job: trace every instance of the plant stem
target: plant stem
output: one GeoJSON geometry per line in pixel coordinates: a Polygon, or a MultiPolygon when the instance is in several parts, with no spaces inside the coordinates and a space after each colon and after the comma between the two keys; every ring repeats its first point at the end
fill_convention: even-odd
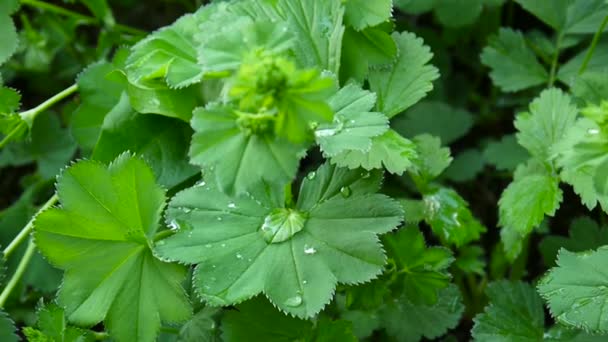
{"type": "MultiPolygon", "coordinates": [[[[94,25],[99,23],[99,20],[93,17],[85,15],[69,10],[63,8],[43,1],[35,0],[20,0],[21,4],[26,5],[44,10],[65,16],[80,20],[82,24],[89,25],[94,25]]],[[[126,25],[116,24],[113,27],[122,32],[134,35],[143,35],[141,36],[148,34],[145,31],[130,27],[126,25]]]]}
{"type": "Polygon", "coordinates": [[[175,232],[171,230],[167,229],[159,232],[155,234],[154,238],[153,236],[153,241],[156,242],[174,234],[175,232]]]}
{"type": "Polygon", "coordinates": [[[27,128],[28,126],[31,127],[36,116],[45,110],[49,108],[58,102],[62,100],[76,92],[78,88],[77,84],[75,84],[55,95],[36,107],[26,111],[19,113],[19,115],[22,120],[19,124],[14,127],[0,142],[0,149],[10,142],[15,135],[20,131],[27,128]]]}
{"type": "Polygon", "coordinates": [[[579,69],[578,74],[581,75],[586,69],[594,53],[594,51],[601,36],[605,28],[608,23],[608,15],[607,15],[602,22],[598,30],[595,34],[592,40],[592,42],[581,66],[579,69]]]}
{"type": "Polygon", "coordinates": [[[563,37],[563,33],[561,32],[560,32],[557,37],[555,53],[551,64],[550,77],[548,83],[548,87],[552,87],[554,85],[556,76],[558,60],[559,58],[560,50],[563,37]]]}
{"type": "Polygon", "coordinates": [[[46,110],[62,100],[76,92],[79,89],[76,83],[57,94],[53,96],[36,107],[26,111],[19,114],[22,119],[27,123],[31,125],[36,116],[43,111],[46,110]]]}
{"type": "Polygon", "coordinates": [[[35,251],[35,245],[32,239],[29,240],[28,246],[20,262],[19,263],[15,272],[0,295],[0,308],[3,308],[6,301],[23,275],[35,251]]]}
{"type": "Polygon", "coordinates": [[[53,205],[58,201],[58,196],[55,194],[44,204],[27,224],[3,251],[4,255],[4,258],[8,258],[8,257],[19,245],[29,234],[33,228],[34,219],[39,213],[47,209],[53,205]]]}

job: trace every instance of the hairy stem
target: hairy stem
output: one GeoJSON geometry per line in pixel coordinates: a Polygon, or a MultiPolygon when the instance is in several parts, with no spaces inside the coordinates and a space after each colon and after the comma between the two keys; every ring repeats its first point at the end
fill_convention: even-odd
{"type": "Polygon", "coordinates": [[[563,37],[563,33],[561,31],[558,35],[556,43],[555,52],[551,65],[550,75],[548,83],[548,87],[552,87],[554,85],[556,77],[558,61],[559,59],[561,45],[563,37]]]}
{"type": "MultiPolygon", "coordinates": [[[[37,0],[21,0],[21,4],[37,8],[58,14],[80,20],[81,23],[87,25],[94,25],[100,23],[96,18],[78,13],[70,10],[65,9],[56,5],[37,0]]],[[[148,32],[134,28],[127,26],[128,25],[115,24],[113,27],[117,30],[126,33],[134,35],[146,35],[148,32]]]]}
{"type": "Polygon", "coordinates": [[[602,34],[605,28],[608,23],[608,15],[607,15],[602,22],[599,28],[596,32],[594,36],[591,44],[583,62],[578,72],[579,75],[583,74],[587,67],[594,53],[595,49],[602,34]]]}
{"type": "Polygon", "coordinates": [[[66,98],[74,93],[78,90],[78,86],[75,84],[55,95],[36,107],[26,111],[19,113],[20,118],[21,116],[22,121],[11,130],[3,139],[0,143],[0,148],[3,148],[6,144],[10,142],[15,135],[22,130],[27,129],[27,127],[32,125],[34,120],[38,114],[51,107],[62,100],[66,98]]]}
{"type": "Polygon", "coordinates": [[[16,286],[23,275],[35,251],[35,245],[32,239],[29,240],[28,246],[20,262],[19,263],[15,272],[0,295],[0,308],[3,308],[6,301],[16,286]]]}
{"type": "Polygon", "coordinates": [[[27,224],[3,251],[5,259],[19,246],[21,242],[23,242],[32,230],[35,217],[41,212],[47,209],[53,205],[58,201],[58,197],[56,194],[50,198],[39,210],[37,214],[33,216],[27,224]]]}

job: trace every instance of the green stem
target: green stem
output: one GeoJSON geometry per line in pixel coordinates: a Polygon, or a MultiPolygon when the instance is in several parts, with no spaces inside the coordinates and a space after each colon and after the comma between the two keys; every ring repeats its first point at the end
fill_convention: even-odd
{"type": "Polygon", "coordinates": [[[155,234],[154,238],[153,236],[153,241],[156,242],[174,234],[175,232],[171,230],[164,230],[155,234]]]}
{"type": "Polygon", "coordinates": [[[548,87],[552,87],[554,85],[557,71],[557,67],[559,58],[560,50],[563,37],[563,33],[561,32],[560,32],[557,37],[555,53],[551,64],[550,77],[548,83],[548,87]]]}
{"type": "Polygon", "coordinates": [[[20,280],[24,273],[35,251],[35,245],[32,239],[29,240],[28,246],[20,262],[19,263],[15,272],[0,295],[0,308],[3,308],[6,301],[20,280]]]}
{"type": "Polygon", "coordinates": [[[49,108],[58,102],[62,100],[76,92],[78,88],[77,84],[75,84],[55,95],[36,107],[26,111],[19,113],[19,115],[22,120],[19,124],[14,127],[0,142],[0,149],[2,148],[13,139],[13,137],[19,133],[19,132],[32,126],[34,120],[38,114],[49,108]]]}
{"type": "Polygon", "coordinates": [[[32,230],[34,225],[34,220],[37,215],[41,212],[47,209],[53,205],[58,201],[58,196],[55,194],[44,204],[27,224],[3,251],[4,255],[4,258],[8,258],[8,257],[19,245],[23,241],[24,241],[29,234],[32,230]]]}
{"type": "Polygon", "coordinates": [[[62,100],[76,92],[78,88],[77,84],[75,84],[55,95],[36,107],[26,111],[19,114],[22,119],[31,126],[36,116],[40,113],[46,110],[62,100]]]}
{"type": "MultiPolygon", "coordinates": [[[[96,18],[78,13],[52,4],[41,1],[35,0],[21,0],[21,4],[26,5],[69,17],[79,20],[82,24],[89,25],[95,25],[99,23],[99,22],[96,18]]],[[[113,27],[122,32],[134,35],[147,35],[147,32],[134,28],[127,26],[128,25],[115,24],[113,27]]]]}
{"type": "Polygon", "coordinates": [[[579,69],[578,74],[581,75],[586,69],[594,53],[594,51],[603,32],[605,28],[608,23],[608,15],[607,15],[602,22],[598,30],[595,34],[593,38],[592,42],[581,66],[579,69]]]}

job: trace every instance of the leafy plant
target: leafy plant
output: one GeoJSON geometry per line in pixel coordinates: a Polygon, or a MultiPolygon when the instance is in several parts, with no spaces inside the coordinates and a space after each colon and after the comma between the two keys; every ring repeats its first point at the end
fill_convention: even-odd
{"type": "Polygon", "coordinates": [[[421,341],[604,341],[608,333],[603,307],[608,299],[606,213],[608,209],[608,45],[605,35],[608,24],[608,3],[604,0],[478,0],[320,1],[276,0],[191,1],[73,0],[60,3],[35,0],[4,0],[0,5],[0,187],[2,191],[0,218],[0,341],[61,341],[421,341]]]}

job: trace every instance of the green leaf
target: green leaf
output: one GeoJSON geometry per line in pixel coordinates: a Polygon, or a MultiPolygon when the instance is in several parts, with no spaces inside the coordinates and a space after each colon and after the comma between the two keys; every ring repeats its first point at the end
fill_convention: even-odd
{"type": "Polygon", "coordinates": [[[114,66],[107,62],[100,62],[91,65],[84,70],[77,78],[77,83],[81,101],[79,106],[73,114],[71,122],[71,132],[75,139],[83,149],[90,151],[94,148],[98,140],[105,117],[110,113],[121,111],[127,111],[131,110],[129,103],[121,103],[120,101],[123,88],[120,84],[106,78],[108,74],[115,70],[114,66]]]}
{"type": "Polygon", "coordinates": [[[408,32],[404,32],[400,34],[396,33],[392,35],[398,49],[398,56],[396,61],[388,66],[375,67],[370,71],[369,80],[371,90],[378,95],[377,109],[391,118],[407,109],[416,103],[434,88],[432,82],[439,77],[438,69],[428,63],[433,55],[428,47],[423,44],[423,40],[408,32]]]}
{"type": "Polygon", "coordinates": [[[16,329],[14,323],[8,315],[2,310],[0,310],[0,340],[8,342],[16,342],[20,340],[16,334],[16,329]]]}
{"type": "Polygon", "coordinates": [[[608,13],[608,4],[603,0],[556,0],[549,2],[542,0],[515,0],[525,9],[556,30],[565,33],[594,33],[597,29],[601,21],[608,13]]]}
{"type": "Polygon", "coordinates": [[[137,84],[128,83],[126,90],[132,107],[137,111],[144,114],[157,114],[169,117],[177,118],[189,123],[192,116],[192,112],[197,105],[197,91],[196,87],[192,87],[181,89],[170,89],[164,84],[148,82],[145,83],[141,82],[137,84]]]}
{"type": "Polygon", "coordinates": [[[583,203],[591,210],[599,203],[605,211],[608,207],[608,194],[600,192],[596,186],[594,178],[603,175],[602,164],[606,162],[607,158],[608,144],[608,138],[602,128],[590,119],[583,118],[576,121],[576,123],[570,127],[565,136],[554,148],[557,155],[557,165],[562,169],[560,175],[563,181],[572,185],[576,193],[580,196],[583,203]]]}
{"type": "Polygon", "coordinates": [[[456,28],[470,25],[474,23],[482,12],[483,6],[483,0],[435,0],[435,13],[442,25],[451,28],[456,28]],[[461,10],[466,7],[466,11],[461,10]],[[458,13],[458,16],[453,14],[458,13]]]}
{"type": "Polygon", "coordinates": [[[180,284],[186,274],[185,268],[161,261],[154,256],[150,248],[165,201],[164,191],[156,184],[152,172],[142,160],[123,154],[107,167],[97,162],[82,161],[65,170],[58,179],[57,190],[62,207],[47,210],[36,217],[34,234],[38,248],[52,264],[65,271],[64,281],[58,295],[59,304],[64,306],[69,320],[78,325],[95,325],[103,320],[112,337],[119,341],[154,341],[162,321],[178,322],[187,320],[191,313],[190,305],[180,284]]]}
{"type": "Polygon", "coordinates": [[[508,28],[501,28],[497,36],[492,37],[489,41],[489,45],[484,48],[481,55],[481,60],[483,64],[491,68],[490,76],[494,84],[506,92],[513,92],[540,85],[546,83],[549,76],[546,70],[538,61],[533,51],[528,48],[524,37],[521,32],[512,30],[508,28]]]}
{"type": "Polygon", "coordinates": [[[476,149],[467,149],[456,156],[453,161],[444,173],[445,177],[450,180],[456,182],[465,182],[470,181],[476,178],[478,174],[482,171],[485,165],[485,161],[481,152],[476,149]]]}
{"type": "Polygon", "coordinates": [[[130,82],[136,84],[143,80],[163,79],[171,88],[182,88],[200,82],[203,75],[203,70],[197,59],[197,42],[193,39],[200,23],[199,16],[195,14],[188,14],[180,18],[176,22],[153,33],[132,47],[132,51],[127,60],[126,71],[130,82]]]}
{"type": "Polygon", "coordinates": [[[215,317],[218,312],[217,308],[209,307],[205,307],[198,312],[187,322],[180,328],[179,337],[179,342],[218,342],[220,341],[218,324],[216,322],[215,317]]]}
{"type": "Polygon", "coordinates": [[[423,183],[427,184],[438,176],[449,166],[453,159],[450,154],[449,148],[441,147],[441,140],[438,138],[427,134],[423,134],[413,138],[416,145],[417,157],[414,161],[414,168],[412,172],[416,178],[420,179],[423,183]]]}
{"type": "Polygon", "coordinates": [[[443,102],[429,101],[424,101],[419,103],[403,114],[395,118],[392,123],[395,130],[407,138],[412,138],[417,135],[425,133],[439,137],[443,143],[449,144],[466,135],[473,125],[473,116],[467,110],[453,108],[443,102]]]}
{"type": "Polygon", "coordinates": [[[562,194],[557,177],[542,172],[526,174],[522,171],[523,165],[516,172],[515,178],[503,192],[499,201],[499,225],[503,227],[501,233],[503,242],[505,242],[505,250],[512,259],[519,254],[519,249],[521,246],[508,243],[512,239],[522,240],[536,227],[541,223],[545,215],[553,216],[559,207],[562,200],[562,194]],[[518,176],[518,172],[524,174],[518,176]]]}
{"type": "Polygon", "coordinates": [[[434,8],[436,0],[395,0],[393,5],[403,12],[418,15],[430,11],[434,8]]]}
{"type": "Polygon", "coordinates": [[[389,128],[388,119],[382,113],[374,112],[370,112],[375,103],[376,97],[374,93],[364,90],[354,83],[345,86],[329,99],[329,105],[335,114],[332,124],[322,124],[316,129],[315,134],[316,139],[322,150],[326,156],[334,156],[344,151],[349,150],[369,151],[372,145],[372,138],[384,134],[389,128]]]}
{"type": "Polygon", "coordinates": [[[310,341],[317,342],[332,342],[336,341],[353,342],[359,341],[353,332],[353,325],[351,322],[344,320],[331,320],[327,318],[323,318],[318,321],[313,335],[310,341]]]}
{"type": "Polygon", "coordinates": [[[392,0],[386,0],[370,1],[362,0],[348,0],[345,4],[345,16],[344,20],[346,24],[351,26],[358,31],[371,26],[375,26],[390,19],[392,12],[392,0]]]}
{"type": "Polygon", "coordinates": [[[481,233],[485,232],[486,228],[474,217],[468,207],[468,203],[455,191],[451,189],[443,187],[423,195],[423,199],[426,209],[425,221],[430,225],[435,235],[439,236],[443,242],[453,244],[459,247],[464,245],[472,241],[478,240],[481,233]]]}
{"type": "MultiPolygon", "coordinates": [[[[589,49],[585,49],[560,67],[558,74],[558,79],[572,87],[576,83],[579,78],[579,71],[587,56],[589,49]]],[[[606,61],[608,57],[608,39],[601,39],[595,48],[592,56],[587,65],[585,72],[586,74],[595,73],[601,74],[606,72],[606,61]]]]}
{"type": "MultiPolygon", "coordinates": [[[[208,184],[181,191],[171,202],[166,217],[182,227],[176,234],[157,243],[156,251],[165,258],[195,265],[194,280],[196,292],[211,305],[228,305],[241,302],[262,292],[282,311],[298,317],[310,317],[316,314],[331,300],[337,283],[356,284],[368,281],[379,275],[385,262],[385,257],[376,235],[395,229],[402,219],[402,210],[397,202],[383,195],[375,194],[376,182],[373,188],[366,185],[368,181],[360,176],[360,171],[337,171],[327,164],[304,180],[296,207],[284,207],[290,200],[285,200],[282,191],[265,183],[259,183],[242,196],[228,196],[208,184]],[[276,210],[297,217],[297,222],[304,218],[303,228],[291,229],[282,239],[268,239],[267,230],[275,229],[276,210]],[[328,177],[343,174],[341,178],[328,177]]],[[[301,222],[291,226],[299,227],[301,222]]]]}
{"type": "Polygon", "coordinates": [[[530,105],[529,112],[520,113],[516,118],[515,123],[518,133],[516,134],[519,144],[528,150],[532,156],[539,158],[541,160],[548,160],[552,153],[552,149],[554,145],[564,138],[568,129],[574,125],[577,114],[577,108],[571,102],[570,97],[559,89],[553,88],[543,91],[530,105]]]}
{"type": "Polygon", "coordinates": [[[280,55],[293,47],[294,43],[293,34],[289,31],[287,23],[257,22],[245,17],[241,17],[237,22],[231,25],[232,29],[222,32],[222,34],[216,34],[207,39],[198,49],[199,62],[202,66],[203,73],[211,73],[237,70],[245,60],[255,58],[280,55]]]}
{"type": "Polygon", "coordinates": [[[450,282],[451,276],[447,270],[454,259],[450,250],[443,247],[426,247],[424,237],[417,227],[413,226],[402,229],[395,234],[386,236],[384,240],[389,256],[394,260],[397,272],[403,273],[402,280],[404,294],[414,305],[432,305],[437,302],[439,292],[448,286],[450,282]]]}
{"type": "Polygon", "coordinates": [[[599,104],[604,100],[608,98],[608,72],[586,72],[575,79],[574,84],[572,84],[572,93],[578,98],[588,103],[599,104]]]}
{"type": "Polygon", "coordinates": [[[91,342],[96,340],[91,332],[68,325],[64,309],[55,303],[45,304],[41,302],[37,310],[37,315],[36,330],[30,327],[24,328],[24,333],[29,341],[51,341],[64,342],[79,341],[83,342],[87,341],[91,342]]]}
{"type": "Polygon", "coordinates": [[[458,324],[464,310],[461,294],[455,285],[451,285],[439,292],[438,302],[430,306],[413,304],[407,296],[403,295],[396,299],[394,303],[389,303],[380,313],[382,325],[386,328],[388,334],[393,337],[398,341],[419,341],[423,336],[429,339],[433,339],[443,335],[450,329],[455,328],[458,324]]]}
{"type": "Polygon", "coordinates": [[[290,317],[283,314],[277,310],[267,301],[260,296],[239,305],[237,310],[228,311],[224,316],[222,322],[222,337],[226,342],[237,341],[266,341],[270,342],[277,341],[291,341],[303,338],[312,334],[312,324],[308,321],[290,317]]]}
{"type": "Polygon", "coordinates": [[[365,152],[354,150],[345,151],[331,158],[331,162],[339,166],[346,167],[353,169],[361,167],[367,170],[385,168],[391,173],[400,175],[413,165],[413,161],[417,156],[414,143],[398,134],[394,130],[390,129],[382,135],[372,138],[371,148],[365,152]]]}
{"type": "Polygon", "coordinates": [[[9,59],[17,49],[19,41],[16,29],[14,24],[11,18],[8,14],[3,12],[0,16],[0,35],[2,38],[2,43],[0,46],[0,66],[9,59]]]}
{"type": "Polygon", "coordinates": [[[213,176],[221,188],[227,191],[241,192],[246,190],[252,185],[262,179],[275,182],[284,183],[292,179],[297,171],[299,160],[305,152],[305,146],[293,144],[280,138],[273,136],[263,119],[254,115],[246,116],[228,107],[216,105],[211,105],[206,108],[199,108],[195,110],[192,125],[195,131],[189,153],[191,162],[213,172],[213,176]]]}
{"type": "Polygon", "coordinates": [[[608,332],[608,320],[603,307],[608,299],[608,278],[602,270],[608,259],[608,246],[603,246],[594,251],[575,253],[570,252],[564,249],[560,250],[557,261],[558,266],[551,269],[538,285],[538,291],[547,301],[552,316],[559,322],[567,326],[580,328],[588,332],[603,333],[608,332]]]}
{"type": "Polygon", "coordinates": [[[468,245],[462,247],[458,252],[456,259],[453,264],[455,266],[466,274],[477,274],[483,276],[485,275],[486,262],[484,250],[482,247],[475,245],[468,245]]]}
{"type": "Polygon", "coordinates": [[[50,113],[45,113],[35,118],[31,133],[31,141],[26,141],[13,143],[0,151],[0,165],[11,165],[18,166],[36,162],[38,171],[44,179],[52,179],[58,174],[60,169],[70,161],[76,151],[76,144],[66,130],[62,128],[57,116],[50,113]]]}
{"type": "Polygon", "coordinates": [[[518,165],[524,163],[530,156],[526,149],[519,145],[515,136],[516,135],[508,134],[510,135],[505,135],[499,140],[489,142],[483,150],[483,156],[486,162],[494,166],[497,170],[506,171],[514,171],[518,165]]]}
{"type": "Polygon", "coordinates": [[[341,44],[344,31],[343,21],[344,11],[341,0],[326,0],[302,2],[298,0],[278,0],[276,6],[280,15],[288,23],[288,31],[293,32],[297,42],[294,46],[295,57],[300,67],[309,68],[317,67],[323,70],[328,70],[334,74],[339,75],[341,44]]]}
{"type": "Polygon", "coordinates": [[[387,32],[380,27],[369,27],[359,31],[347,27],[345,31],[342,46],[340,77],[341,80],[347,81],[352,78],[361,83],[368,78],[369,68],[374,66],[390,64],[395,59],[397,52],[397,47],[389,32],[387,32]]]}
{"type": "Polygon", "coordinates": [[[474,341],[519,342],[535,342],[544,340],[544,320],[543,303],[533,287],[522,282],[511,282],[502,280],[490,284],[486,291],[490,301],[483,312],[474,317],[475,323],[471,333],[474,341]]]}
{"type": "Polygon", "coordinates": [[[112,11],[107,1],[108,0],[80,0],[91,12],[94,16],[104,23],[106,26],[111,27],[116,23],[113,16],[112,11]]]}
{"type": "Polygon", "coordinates": [[[0,117],[4,114],[11,114],[18,110],[20,105],[21,100],[21,96],[19,92],[13,89],[5,87],[0,86],[0,117]]]}
{"type": "Polygon", "coordinates": [[[568,237],[557,235],[550,235],[545,237],[538,246],[546,265],[553,266],[557,255],[560,248],[564,248],[572,252],[581,252],[592,249],[595,249],[603,245],[608,245],[608,227],[604,226],[600,227],[595,221],[587,217],[580,217],[572,221],[569,231],[568,237]]]}
{"type": "MultiPolygon", "coordinates": [[[[143,115],[130,110],[112,112],[107,116],[101,134],[91,157],[105,163],[109,163],[124,151],[128,151],[144,158],[153,170],[159,184],[170,189],[201,171],[188,163],[187,153],[192,132],[188,125],[178,120],[156,115],[143,115]]],[[[129,100],[123,95],[122,101],[129,100]]]]}

